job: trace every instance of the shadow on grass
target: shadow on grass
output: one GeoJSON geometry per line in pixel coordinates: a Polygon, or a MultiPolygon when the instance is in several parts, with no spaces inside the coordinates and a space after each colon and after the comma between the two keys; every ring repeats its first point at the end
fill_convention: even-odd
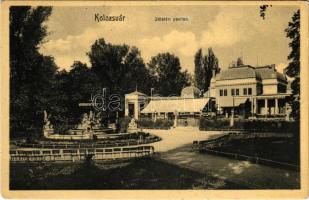
{"type": "Polygon", "coordinates": [[[203,174],[179,167],[178,166],[149,158],[145,158],[128,162],[112,163],[95,163],[91,162],[79,163],[64,163],[34,164],[36,163],[11,164],[10,169],[10,190],[17,190],[66,189],[77,189],[81,190],[86,189],[236,189],[241,188],[245,189],[246,187],[232,183],[228,183],[222,180],[203,174]]]}

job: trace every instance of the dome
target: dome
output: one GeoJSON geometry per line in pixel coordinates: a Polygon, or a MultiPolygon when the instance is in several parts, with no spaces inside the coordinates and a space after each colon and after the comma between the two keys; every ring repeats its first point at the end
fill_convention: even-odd
{"type": "Polygon", "coordinates": [[[200,96],[201,92],[197,87],[193,86],[190,86],[183,88],[181,92],[181,97],[186,98],[196,98],[200,96]]]}

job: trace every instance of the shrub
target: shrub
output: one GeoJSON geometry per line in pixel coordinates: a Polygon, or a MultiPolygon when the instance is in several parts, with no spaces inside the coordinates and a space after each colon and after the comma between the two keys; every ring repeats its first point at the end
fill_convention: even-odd
{"type": "Polygon", "coordinates": [[[200,130],[221,130],[238,129],[242,129],[250,131],[272,132],[286,132],[299,133],[299,122],[295,121],[277,121],[271,120],[267,121],[259,120],[253,120],[235,119],[233,127],[230,127],[230,120],[228,119],[213,119],[201,118],[200,121],[200,127],[199,125],[200,130]]]}
{"type": "Polygon", "coordinates": [[[224,120],[217,119],[213,119],[201,118],[200,121],[200,129],[203,130],[216,130],[225,129],[229,128],[229,120],[223,119],[224,120]]]}
{"type": "Polygon", "coordinates": [[[141,128],[158,129],[170,129],[171,126],[173,126],[173,120],[165,119],[158,119],[154,122],[152,119],[144,118],[143,119],[139,119],[137,122],[138,126],[141,128]]]}
{"type": "Polygon", "coordinates": [[[119,126],[119,132],[122,133],[127,132],[127,128],[129,123],[130,123],[131,119],[130,117],[122,117],[124,118],[119,118],[118,121],[119,124],[116,126],[119,126]]]}

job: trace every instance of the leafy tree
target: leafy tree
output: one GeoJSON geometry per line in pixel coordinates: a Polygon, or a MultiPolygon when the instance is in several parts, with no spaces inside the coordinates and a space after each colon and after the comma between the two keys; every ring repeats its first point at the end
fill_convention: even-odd
{"type": "Polygon", "coordinates": [[[215,55],[212,49],[213,48],[208,48],[207,53],[208,54],[204,55],[203,56],[202,49],[200,49],[196,52],[194,61],[195,63],[195,82],[198,88],[202,90],[207,91],[210,85],[210,82],[213,74],[213,70],[214,70],[216,74],[220,72],[220,69],[218,64],[218,60],[215,55]]]}
{"type": "Polygon", "coordinates": [[[205,76],[204,74],[205,80],[204,91],[208,91],[208,89],[210,85],[211,77],[212,79],[213,70],[215,71],[215,75],[216,74],[220,72],[219,63],[218,65],[218,60],[213,51],[212,48],[208,48],[208,54],[204,56],[204,70],[205,76]]]}
{"type": "Polygon", "coordinates": [[[84,102],[89,102],[90,99],[92,94],[97,94],[95,93],[100,92],[101,87],[101,83],[99,79],[95,73],[84,63],[82,63],[79,61],[74,61],[74,62],[69,73],[68,74],[69,92],[67,89],[67,96],[69,97],[68,108],[69,108],[68,119],[71,124],[75,124],[83,112],[85,112],[86,111],[81,108],[80,108],[78,104],[84,102]]]}
{"type": "Polygon", "coordinates": [[[153,82],[153,86],[159,94],[164,96],[175,95],[179,95],[183,87],[188,85],[189,83],[188,82],[189,76],[187,72],[181,72],[181,68],[179,58],[172,54],[168,53],[159,53],[159,54],[151,58],[150,63],[149,61],[148,65],[153,82]]]}
{"type": "Polygon", "coordinates": [[[196,87],[200,89],[204,89],[205,81],[204,76],[205,72],[204,74],[203,56],[202,49],[198,49],[198,50],[195,55],[194,61],[195,65],[195,69],[194,73],[195,73],[194,77],[195,79],[195,83],[196,87]]]}
{"type": "Polygon", "coordinates": [[[104,39],[102,38],[97,40],[92,44],[90,52],[88,52],[93,72],[95,73],[102,82],[102,85],[110,90],[110,92],[116,92],[122,94],[133,91],[137,87],[142,91],[147,91],[147,84],[149,79],[148,72],[139,51],[136,47],[131,47],[125,44],[121,45],[114,45],[110,43],[106,43],[104,39]]]}
{"type": "Polygon", "coordinates": [[[10,127],[12,132],[19,130],[24,130],[29,127],[36,127],[40,126],[42,122],[41,118],[43,110],[46,109],[46,103],[50,103],[49,98],[52,81],[57,68],[52,57],[41,55],[38,51],[39,46],[47,34],[47,27],[43,24],[48,18],[52,11],[51,7],[40,7],[32,8],[28,6],[12,6],[10,9],[10,89],[10,127]]]}
{"type": "Polygon", "coordinates": [[[291,46],[291,51],[288,57],[290,61],[290,62],[286,69],[286,74],[290,77],[294,78],[291,85],[292,91],[292,95],[290,99],[290,101],[292,108],[292,114],[295,119],[298,120],[300,116],[300,10],[297,10],[294,14],[290,23],[289,21],[288,28],[284,31],[287,33],[287,37],[291,39],[291,41],[289,44],[290,48],[291,46]]]}
{"type": "Polygon", "coordinates": [[[55,131],[59,131],[59,127],[61,130],[61,126],[67,127],[70,123],[69,119],[69,111],[71,104],[70,105],[71,99],[69,95],[68,95],[71,91],[71,85],[70,81],[69,74],[66,70],[56,71],[56,73],[53,81],[52,88],[53,93],[51,93],[50,100],[52,103],[50,106],[50,111],[51,119],[52,123],[57,130],[55,131]]]}
{"type": "Polygon", "coordinates": [[[127,71],[126,71],[124,79],[122,81],[122,85],[126,85],[125,86],[127,92],[131,92],[132,88],[136,88],[136,86],[138,90],[148,94],[151,93],[149,89],[151,84],[150,78],[149,71],[146,67],[146,66],[141,56],[139,49],[134,46],[130,48],[124,61],[127,71]]]}

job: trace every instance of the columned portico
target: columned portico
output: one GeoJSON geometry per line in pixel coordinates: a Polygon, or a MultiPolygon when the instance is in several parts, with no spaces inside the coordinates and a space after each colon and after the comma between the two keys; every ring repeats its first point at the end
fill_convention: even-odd
{"type": "Polygon", "coordinates": [[[286,94],[276,94],[272,95],[261,95],[256,97],[255,100],[256,101],[255,113],[260,116],[275,116],[280,117],[281,115],[283,116],[287,114],[286,110],[286,106],[287,107],[285,98],[289,95],[286,94]]]}
{"type": "Polygon", "coordinates": [[[147,96],[140,92],[136,91],[125,95],[125,116],[134,117],[132,118],[137,119],[139,118],[139,114],[140,112],[147,103],[147,96]]]}

